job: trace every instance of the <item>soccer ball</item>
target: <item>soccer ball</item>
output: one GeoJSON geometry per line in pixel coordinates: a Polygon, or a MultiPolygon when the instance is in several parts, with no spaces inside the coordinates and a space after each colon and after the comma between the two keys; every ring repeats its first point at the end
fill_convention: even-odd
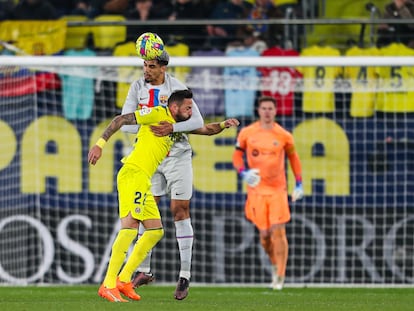
{"type": "Polygon", "coordinates": [[[163,52],[164,48],[164,44],[162,39],[156,33],[146,32],[139,36],[136,42],[136,49],[137,55],[141,58],[145,60],[153,60],[160,56],[163,52]]]}

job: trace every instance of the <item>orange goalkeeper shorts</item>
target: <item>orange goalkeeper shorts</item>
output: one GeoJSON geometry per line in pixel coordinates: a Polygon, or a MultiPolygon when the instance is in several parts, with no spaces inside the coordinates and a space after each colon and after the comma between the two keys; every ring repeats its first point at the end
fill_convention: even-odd
{"type": "Polygon", "coordinates": [[[278,191],[271,195],[262,195],[254,193],[249,193],[247,197],[245,208],[245,212],[246,218],[252,222],[260,230],[265,230],[269,229],[272,225],[277,224],[282,224],[286,223],[290,220],[291,216],[289,207],[288,202],[288,197],[285,191],[278,191]]]}

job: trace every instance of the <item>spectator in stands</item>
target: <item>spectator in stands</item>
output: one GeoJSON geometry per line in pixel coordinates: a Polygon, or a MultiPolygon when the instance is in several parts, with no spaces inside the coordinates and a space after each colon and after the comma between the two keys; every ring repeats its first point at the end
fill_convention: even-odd
{"type": "MultiPolygon", "coordinates": [[[[272,0],[256,0],[254,4],[248,13],[248,19],[254,20],[257,19],[267,19],[284,18],[283,12],[281,10],[274,6],[272,0]]],[[[267,42],[271,40],[276,36],[280,36],[283,32],[283,25],[275,24],[252,24],[247,26],[247,30],[251,30],[256,33],[256,35],[262,38],[267,42]]]]}
{"type": "Polygon", "coordinates": [[[173,6],[172,1],[168,0],[153,0],[153,7],[155,11],[156,11],[158,16],[163,19],[169,19],[167,18],[171,15],[173,8],[173,6]]]}
{"type": "MultiPolygon", "coordinates": [[[[241,35],[240,31],[242,27],[239,25],[208,25],[206,29],[207,29],[208,39],[210,41],[211,45],[223,51],[229,42],[234,41],[241,35]]],[[[224,2],[220,2],[214,7],[209,19],[216,20],[226,20],[224,19],[233,20],[242,19],[246,18],[247,14],[247,10],[243,5],[243,0],[228,0],[224,2]]]]}
{"type": "MultiPolygon", "coordinates": [[[[124,16],[129,20],[145,21],[155,19],[162,19],[162,16],[159,16],[157,12],[154,8],[154,0],[134,0],[134,4],[133,8],[129,10],[124,16]]],[[[136,40],[139,34],[143,33],[149,30],[162,36],[159,31],[159,27],[156,25],[143,26],[139,25],[132,25],[127,27],[127,40],[136,40]]]]}
{"type": "MultiPolygon", "coordinates": [[[[390,24],[380,25],[378,28],[378,39],[377,43],[379,47],[389,44],[393,42],[399,42],[404,44],[414,49],[414,24],[405,23],[403,24],[390,24]]],[[[392,2],[386,5],[383,15],[383,19],[414,19],[414,1],[410,0],[393,0],[392,2]]]]}
{"type": "Polygon", "coordinates": [[[11,15],[11,19],[18,20],[50,20],[57,19],[58,15],[56,10],[50,2],[46,0],[22,0],[16,6],[13,11],[11,15]]]}
{"type": "MultiPolygon", "coordinates": [[[[170,38],[172,38],[176,41],[180,41],[188,45],[191,50],[202,45],[206,35],[204,31],[204,26],[198,25],[177,25],[168,27],[169,31],[170,38]]],[[[192,0],[176,0],[173,6],[173,10],[171,14],[168,19],[171,21],[182,20],[196,20],[206,18],[203,14],[202,6],[199,5],[192,0]]]]}
{"type": "Polygon", "coordinates": [[[78,0],[74,5],[73,9],[70,13],[70,15],[84,15],[93,17],[91,3],[90,5],[90,1],[84,0],[78,0]]]}
{"type": "Polygon", "coordinates": [[[13,11],[14,5],[15,7],[15,2],[12,0],[2,0],[4,1],[0,1],[0,21],[10,19],[11,15],[13,11]]]}
{"type": "Polygon", "coordinates": [[[93,18],[99,15],[107,14],[124,15],[127,10],[129,2],[128,0],[92,0],[88,1],[79,1],[85,3],[89,2],[89,6],[87,8],[86,14],[89,18],[93,18]]]}

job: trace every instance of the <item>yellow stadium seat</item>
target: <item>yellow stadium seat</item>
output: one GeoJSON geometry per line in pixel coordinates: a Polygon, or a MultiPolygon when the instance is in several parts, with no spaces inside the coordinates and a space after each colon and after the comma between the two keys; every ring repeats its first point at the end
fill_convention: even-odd
{"type": "MultiPolygon", "coordinates": [[[[327,44],[337,46],[344,46],[349,38],[358,41],[361,29],[361,25],[357,24],[350,24],[342,25],[332,24],[330,25],[315,25],[310,33],[308,33],[307,40],[307,45],[312,45],[322,41],[327,44]]],[[[322,17],[329,19],[341,19],[364,18],[370,18],[370,13],[365,7],[367,2],[372,2],[382,13],[384,8],[385,3],[390,2],[389,0],[374,0],[370,1],[362,0],[355,0],[351,1],[347,0],[337,0],[333,1],[325,1],[325,11],[322,17]]],[[[364,41],[368,41],[369,30],[370,26],[366,26],[364,41]]]]}
{"type": "MultiPolygon", "coordinates": [[[[123,42],[126,40],[127,30],[125,25],[108,26],[104,25],[105,26],[92,26],[92,31],[94,35],[94,39],[95,47],[99,49],[113,49],[117,43],[123,42]]],[[[118,15],[100,15],[96,17],[95,16],[94,21],[104,22],[102,21],[125,21],[125,17],[118,15]]]]}
{"type": "MultiPolygon", "coordinates": [[[[91,32],[91,28],[88,26],[74,26],[72,27],[68,26],[66,32],[65,49],[81,49],[85,47],[87,38],[89,33],[91,32]]],[[[74,21],[78,22],[79,21],[86,21],[88,20],[86,16],[78,15],[69,15],[67,16],[63,16],[62,19],[68,22],[74,21]]]]}

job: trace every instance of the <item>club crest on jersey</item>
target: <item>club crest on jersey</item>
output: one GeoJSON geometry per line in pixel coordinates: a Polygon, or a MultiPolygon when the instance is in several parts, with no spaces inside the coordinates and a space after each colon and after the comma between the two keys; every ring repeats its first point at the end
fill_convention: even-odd
{"type": "Polygon", "coordinates": [[[159,99],[160,104],[165,106],[166,104],[167,106],[168,100],[168,96],[166,95],[161,95],[160,94],[159,99]]]}

